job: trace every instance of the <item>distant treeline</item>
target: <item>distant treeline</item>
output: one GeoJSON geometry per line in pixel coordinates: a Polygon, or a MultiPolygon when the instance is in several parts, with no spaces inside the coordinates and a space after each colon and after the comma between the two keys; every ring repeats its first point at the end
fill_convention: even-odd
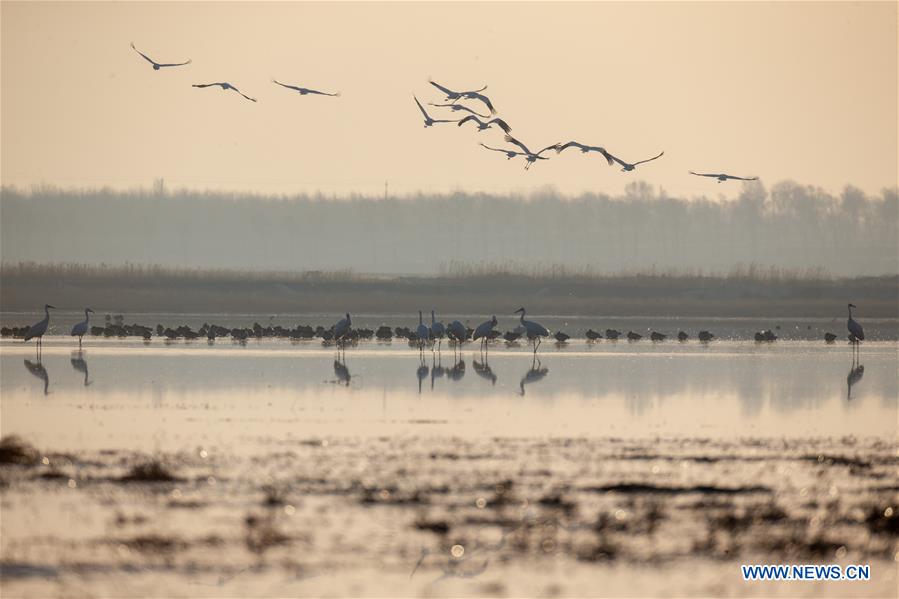
{"type": "Polygon", "coordinates": [[[105,263],[279,271],[352,269],[356,271],[395,274],[435,274],[456,264],[518,264],[539,270],[557,264],[569,269],[601,273],[631,271],[727,273],[738,264],[757,264],[791,271],[822,268],[837,277],[899,273],[899,194],[893,188],[873,197],[849,186],[839,195],[785,181],[768,190],[759,182],[744,184],[737,200],[673,199],[642,183],[633,183],[621,198],[596,193],[566,198],[550,192],[523,197],[468,194],[374,198],[271,197],[222,193],[100,190],[80,191],[41,187],[26,191],[4,186],[0,194],[0,252],[4,261],[105,263]]]}
{"type": "Polygon", "coordinates": [[[861,306],[866,317],[899,317],[899,276],[838,278],[812,272],[746,267],[718,276],[679,273],[627,273],[611,275],[583,272],[567,272],[563,266],[544,272],[514,272],[514,266],[476,265],[465,271],[459,264],[440,276],[376,276],[346,271],[267,272],[246,270],[207,270],[136,265],[110,266],[23,263],[3,265],[0,275],[0,308],[6,311],[35,310],[47,302],[72,310],[90,306],[102,312],[239,313],[343,313],[413,314],[418,310],[434,307],[460,314],[485,314],[524,304],[535,314],[569,315],[664,316],[759,316],[841,317],[849,300],[861,306]]]}

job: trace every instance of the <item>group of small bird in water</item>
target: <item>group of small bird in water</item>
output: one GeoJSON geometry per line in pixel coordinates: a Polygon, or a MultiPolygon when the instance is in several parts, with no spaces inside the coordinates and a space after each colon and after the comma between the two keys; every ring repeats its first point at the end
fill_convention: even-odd
{"type": "MultiPolygon", "coordinates": [[[[516,343],[522,339],[532,344],[535,356],[543,339],[551,336],[560,344],[566,344],[571,337],[562,331],[552,333],[539,322],[526,319],[526,310],[522,306],[512,314],[519,314],[519,323],[514,329],[504,332],[497,330],[498,321],[496,315],[472,329],[457,319],[446,325],[437,320],[435,310],[431,311],[430,325],[426,323],[422,311],[418,312],[419,322],[416,328],[381,326],[375,330],[368,328],[354,327],[349,312],[331,327],[300,325],[293,329],[275,325],[264,327],[257,323],[247,328],[229,328],[213,324],[204,324],[196,331],[184,325],[172,329],[159,324],[154,328],[136,324],[125,324],[123,316],[107,316],[105,326],[90,326],[91,308],[84,309],[85,319],[72,327],[70,336],[77,336],[80,348],[85,335],[112,337],[140,337],[149,341],[154,335],[171,340],[181,339],[190,340],[205,338],[212,342],[217,338],[228,337],[237,342],[245,342],[251,338],[284,338],[296,340],[320,338],[326,343],[336,344],[338,350],[362,340],[374,339],[388,341],[397,338],[405,339],[423,351],[427,347],[439,349],[444,338],[457,349],[469,340],[479,341],[482,352],[487,352],[489,342],[502,338],[506,343],[516,343]]],[[[34,338],[39,349],[49,327],[50,311],[54,306],[48,304],[44,306],[45,318],[29,327],[3,327],[0,332],[5,337],[23,338],[26,342],[34,338]]],[[[615,341],[622,337],[632,342],[640,341],[644,336],[630,330],[626,334],[614,329],[607,329],[602,333],[590,329],[584,334],[588,343],[604,339],[615,341]]],[[[848,304],[849,317],[847,322],[848,340],[855,346],[865,338],[863,328],[852,316],[853,304],[848,304]]],[[[755,333],[756,342],[774,342],[778,337],[770,329],[755,333]]],[[[705,343],[713,340],[715,335],[703,329],[697,336],[698,340],[705,343]]],[[[649,337],[653,342],[664,342],[669,336],[652,330],[649,337]]],[[[681,329],[676,336],[678,342],[687,342],[691,336],[681,329]]],[[[826,343],[834,343],[838,337],[829,331],[825,336],[826,343]]]]}
{"type": "MultiPolygon", "coordinates": [[[[460,111],[469,113],[461,119],[432,118],[417,97],[413,93],[413,98],[424,118],[424,127],[428,128],[436,124],[455,124],[460,127],[469,122],[474,123],[479,131],[485,131],[494,127],[501,129],[504,133],[504,140],[518,149],[492,147],[482,143],[478,144],[489,150],[502,153],[510,160],[519,156],[525,157],[525,171],[539,160],[548,160],[544,153],[554,149],[557,154],[569,148],[577,148],[584,154],[595,152],[603,156],[610,167],[617,163],[623,172],[634,171],[638,165],[653,161],[663,156],[664,151],[650,158],[630,163],[608,152],[604,147],[584,144],[576,141],[559,142],[546,147],[536,152],[532,151],[523,143],[511,135],[512,129],[504,119],[496,117],[497,111],[489,97],[482,93],[487,89],[486,85],[476,90],[456,91],[429,79],[430,84],[442,92],[445,96],[444,103],[429,103],[430,106],[448,109],[454,113],[460,111]],[[490,114],[483,114],[460,102],[464,100],[478,101],[485,106],[490,114]]],[[[339,97],[340,92],[332,93],[285,83],[272,79],[274,84],[303,95],[313,95],[339,97]]],[[[256,98],[246,95],[230,82],[194,83],[195,88],[219,87],[223,91],[233,91],[249,101],[257,102],[256,98]]],[[[132,42],[131,48],[150,64],[154,70],[158,71],[164,68],[179,67],[191,64],[191,60],[175,63],[160,63],[138,50],[132,42]]],[[[730,180],[753,181],[758,177],[742,177],[721,173],[703,173],[688,171],[693,175],[717,179],[718,183],[730,180]]]]}

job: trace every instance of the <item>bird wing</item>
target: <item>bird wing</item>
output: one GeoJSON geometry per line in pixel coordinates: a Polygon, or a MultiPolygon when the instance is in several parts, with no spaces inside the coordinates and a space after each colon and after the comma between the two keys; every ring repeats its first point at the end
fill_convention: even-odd
{"type": "Polygon", "coordinates": [[[444,92],[446,95],[450,96],[454,95],[458,96],[459,94],[429,79],[429,83],[433,86],[444,92]]]}
{"type": "Polygon", "coordinates": [[[499,118],[495,118],[487,122],[490,124],[495,124],[508,134],[512,129],[503,119],[499,118]]]}
{"type": "Polygon", "coordinates": [[[506,154],[513,153],[516,155],[524,155],[522,153],[510,150],[504,149],[494,148],[481,143],[478,144],[489,150],[501,152],[506,154]]]}
{"type": "Polygon", "coordinates": [[[272,78],[272,82],[280,86],[297,91],[303,91],[299,87],[287,84],[282,83],[272,78]]]}
{"type": "Polygon", "coordinates": [[[248,100],[255,102],[257,102],[257,100],[248,96],[243,93],[237,88],[232,85],[231,84],[231,88],[240,95],[248,100]]]}
{"type": "Polygon", "coordinates": [[[152,64],[156,65],[159,63],[157,63],[146,55],[139,51],[132,42],[131,44],[131,48],[146,60],[152,64]]]}
{"type": "Polygon", "coordinates": [[[559,153],[565,149],[572,147],[576,147],[583,150],[588,147],[575,141],[571,141],[564,144],[558,143],[556,145],[556,152],[559,153]]]}
{"type": "Polygon", "coordinates": [[[192,60],[188,59],[186,62],[178,63],[161,63],[157,65],[160,67],[173,67],[182,66],[186,65],[191,64],[192,60]]]}
{"type": "Polygon", "coordinates": [[[604,155],[609,162],[610,166],[614,162],[616,162],[623,167],[629,166],[627,163],[608,152],[604,152],[604,155]]]}
{"type": "Polygon", "coordinates": [[[461,104],[451,104],[454,110],[463,110],[478,116],[482,118],[489,118],[489,115],[484,115],[475,111],[468,107],[461,104]]]}
{"type": "Polygon", "coordinates": [[[472,114],[473,115],[469,115],[458,121],[458,126],[462,126],[465,122],[472,121],[472,120],[482,125],[484,124],[478,117],[472,114]]]}
{"type": "Polygon", "coordinates": [[[224,88],[225,84],[221,83],[209,83],[205,84],[193,84],[192,87],[201,88],[205,88],[213,86],[219,86],[224,88]]]}
{"type": "Polygon", "coordinates": [[[664,151],[659,154],[651,158],[636,162],[632,165],[634,166],[651,161],[657,159],[663,155],[664,151]]]}
{"type": "Polygon", "coordinates": [[[506,134],[504,140],[517,146],[522,149],[525,153],[529,155],[533,155],[533,153],[522,143],[510,135],[506,134]]]}
{"type": "Polygon", "coordinates": [[[553,144],[542,149],[538,152],[535,154],[538,158],[544,152],[548,151],[546,150],[556,149],[558,144],[553,144]]]}
{"type": "Polygon", "coordinates": [[[722,175],[717,174],[705,173],[699,173],[691,171],[689,171],[689,173],[697,176],[710,177],[716,178],[722,175]]]}
{"type": "Polygon", "coordinates": [[[413,97],[420,110],[424,116],[426,120],[432,120],[418,100],[417,97],[413,95],[413,97]]]}
{"type": "Polygon", "coordinates": [[[466,98],[471,99],[477,99],[483,102],[487,106],[492,116],[496,111],[489,98],[481,93],[475,92],[467,92],[465,95],[466,98]]]}
{"type": "Polygon", "coordinates": [[[748,178],[735,176],[727,175],[725,176],[729,178],[737,180],[750,181],[757,180],[758,178],[759,177],[754,177],[748,178]]]}
{"type": "Polygon", "coordinates": [[[307,92],[313,94],[334,97],[338,97],[340,96],[340,92],[333,93],[329,93],[313,89],[307,89],[307,92]]]}

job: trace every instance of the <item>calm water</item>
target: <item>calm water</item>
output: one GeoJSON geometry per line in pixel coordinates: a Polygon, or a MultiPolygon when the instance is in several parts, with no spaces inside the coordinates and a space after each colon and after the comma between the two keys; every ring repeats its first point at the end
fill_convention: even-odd
{"type": "Polygon", "coordinates": [[[474,346],[421,354],[403,342],[363,343],[340,356],[317,341],[177,342],[89,339],[79,352],[68,337],[47,338],[39,363],[32,345],[10,340],[0,342],[1,432],[34,444],[47,463],[0,467],[2,595],[233,596],[300,595],[442,596],[475,595],[607,596],[682,595],[889,596],[896,588],[899,445],[897,441],[899,359],[895,342],[866,342],[856,363],[849,345],[806,341],[685,343],[544,343],[536,361],[527,347],[497,344],[484,359],[474,346]],[[740,562],[775,563],[871,563],[875,579],[867,584],[747,585],[738,574],[740,562]],[[124,481],[133,466],[157,458],[177,480],[153,483],[124,481]]]}

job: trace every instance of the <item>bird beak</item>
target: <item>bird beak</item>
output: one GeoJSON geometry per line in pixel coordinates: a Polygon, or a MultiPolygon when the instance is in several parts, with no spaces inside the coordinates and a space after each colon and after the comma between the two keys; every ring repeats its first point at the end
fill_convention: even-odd
{"type": "Polygon", "coordinates": [[[56,309],[56,307],[51,305],[47,305],[46,307],[52,309],[56,309]]]}

